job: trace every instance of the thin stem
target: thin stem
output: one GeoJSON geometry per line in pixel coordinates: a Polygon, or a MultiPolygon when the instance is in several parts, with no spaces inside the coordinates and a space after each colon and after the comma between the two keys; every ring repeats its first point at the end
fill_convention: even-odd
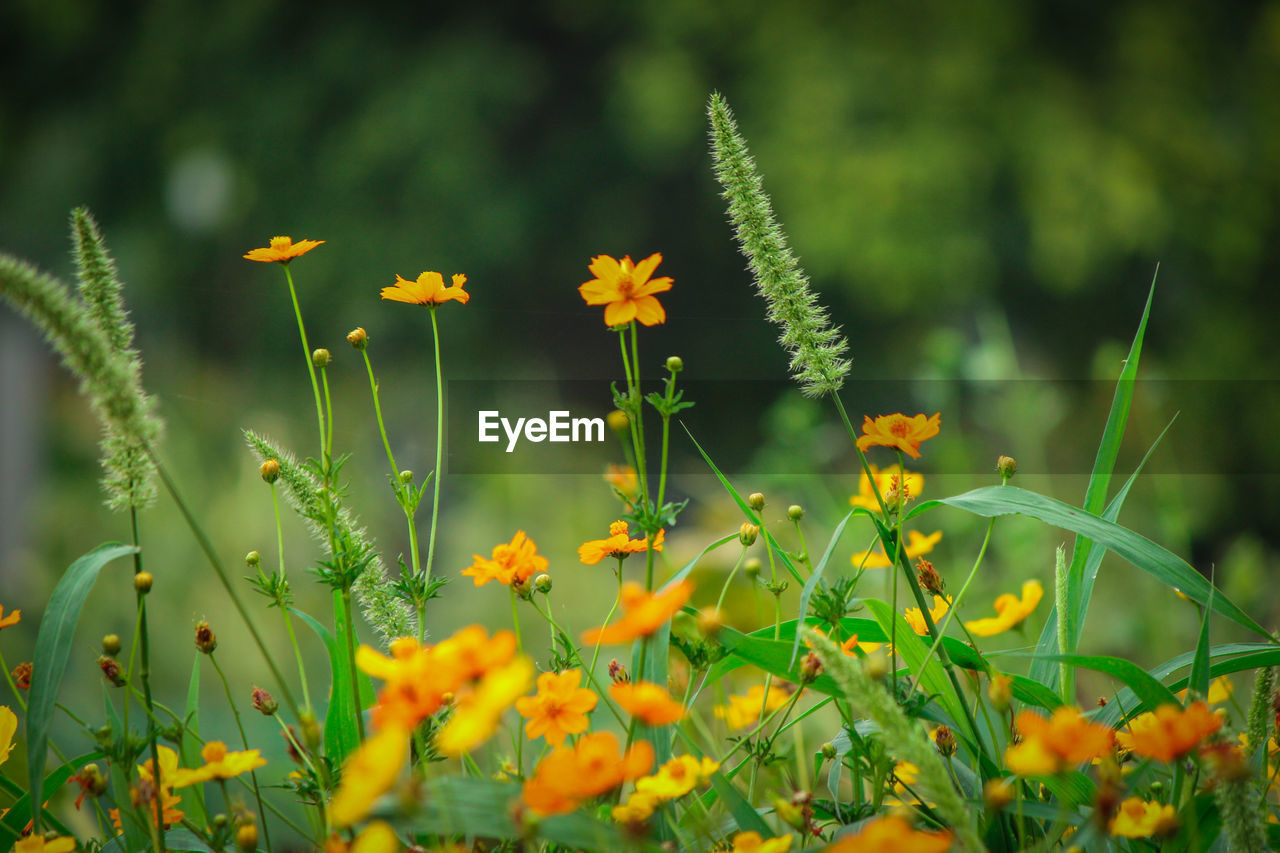
{"type": "Polygon", "coordinates": [[[716,611],[720,611],[728,589],[739,568],[743,565],[748,548],[744,545],[741,550],[739,557],[732,569],[723,586],[717,601],[716,607],[716,611]]]}
{"type": "Polygon", "coordinates": [[[620,603],[622,584],[622,558],[618,558],[618,568],[616,572],[618,580],[618,591],[615,597],[615,600],[603,624],[601,635],[597,637],[594,649],[590,668],[588,670],[589,673],[593,673],[598,660],[601,644],[601,638],[603,629],[608,627],[612,618],[615,614],[620,603]]]}
{"type": "MultiPolygon", "coordinates": [[[[239,710],[235,702],[226,677],[215,655],[211,651],[208,656],[220,678],[231,711],[241,738],[243,749],[248,750],[249,746],[239,710]]],[[[266,849],[271,850],[265,809],[261,795],[255,769],[250,771],[253,791],[258,807],[266,849]]]]}
{"type": "Polygon", "coordinates": [[[509,586],[509,590],[513,621],[513,625],[517,643],[517,651],[523,655],[522,633],[520,627],[518,615],[517,600],[515,589],[509,586]]]}
{"type": "MultiPolygon", "coordinates": [[[[442,459],[444,435],[443,386],[439,331],[434,304],[429,310],[432,325],[435,361],[437,434],[433,490],[433,507],[428,546],[428,552],[424,580],[429,585],[432,570],[440,503],[440,487],[442,476],[442,459]]],[[[425,636],[425,601],[419,604],[419,640],[425,636]]]]}
{"type": "Polygon", "coordinates": [[[324,396],[324,404],[326,415],[325,444],[324,450],[326,459],[332,458],[333,426],[333,409],[326,369],[322,367],[320,370],[324,396]]]}
{"type": "Polygon", "coordinates": [[[914,674],[914,685],[917,685],[925,667],[941,643],[960,604],[981,565],[991,537],[995,522],[995,517],[991,517],[981,547],[970,572],[960,590],[951,603],[949,609],[939,627],[939,636],[930,647],[920,666],[919,671],[914,674]]]}
{"type": "MultiPolygon", "coordinates": [[[[140,680],[143,691],[145,707],[149,717],[155,717],[150,686],[150,670],[149,637],[146,614],[146,592],[139,589],[135,592],[138,612],[140,645],[140,680]]],[[[165,852],[165,842],[163,836],[163,811],[160,788],[156,786],[154,799],[155,803],[154,821],[151,826],[153,844],[160,853],[165,852]]],[[[130,507],[132,541],[136,549],[134,553],[134,566],[135,578],[143,572],[141,548],[139,542],[138,516],[136,507],[130,507]]],[[[147,738],[155,772],[158,779],[160,766],[155,726],[148,720],[147,738]]]]}
{"type": "Polygon", "coordinates": [[[353,618],[350,587],[344,587],[342,591],[342,602],[347,628],[347,643],[348,663],[351,674],[352,697],[359,739],[362,743],[365,739],[365,729],[359,691],[359,679],[357,675],[355,640],[355,625],[353,618]]]}
{"type": "MultiPolygon", "coordinates": [[[[304,700],[304,705],[308,713],[312,711],[305,666],[292,624],[288,606],[283,599],[283,592],[281,592],[282,599],[277,603],[282,613],[291,644],[296,658],[304,700]]],[[[278,577],[283,584],[285,576],[285,566],[283,532],[280,514],[278,497],[274,482],[269,484],[272,497],[274,517],[276,526],[279,561],[278,577]]]]}
{"type": "Polygon", "coordinates": [[[282,264],[288,284],[292,303],[297,321],[301,341],[304,351],[304,359],[306,363],[314,393],[322,458],[327,446],[324,415],[320,390],[315,373],[315,367],[312,361],[311,350],[307,338],[294,283],[288,262],[282,264]]]}

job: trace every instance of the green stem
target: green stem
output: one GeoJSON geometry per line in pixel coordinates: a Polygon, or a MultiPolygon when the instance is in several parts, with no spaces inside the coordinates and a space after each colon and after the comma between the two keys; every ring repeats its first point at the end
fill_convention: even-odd
{"type": "Polygon", "coordinates": [[[25,714],[27,710],[27,704],[24,697],[14,681],[11,672],[6,663],[2,653],[0,653],[0,669],[3,669],[5,677],[8,683],[10,690],[21,707],[25,714]]]}
{"type": "MultiPolygon", "coordinates": [[[[428,546],[428,553],[425,571],[424,582],[429,585],[432,571],[440,504],[440,487],[442,476],[442,459],[444,434],[443,385],[439,331],[435,307],[431,306],[429,311],[432,325],[435,361],[437,434],[433,490],[433,507],[428,546]]],[[[419,628],[420,642],[425,636],[425,601],[419,604],[419,628]]]]}
{"type": "MultiPolygon", "coordinates": [[[[149,634],[146,613],[146,592],[139,590],[136,595],[140,632],[140,680],[143,691],[145,707],[149,717],[155,717],[150,686],[149,634]]],[[[165,852],[165,843],[163,835],[163,810],[160,786],[155,785],[155,810],[151,824],[153,846],[161,853],[165,852]]],[[[136,506],[130,508],[132,540],[136,549],[134,555],[134,568],[135,578],[143,572],[137,512],[136,506]]],[[[159,778],[161,764],[159,758],[155,726],[148,720],[147,737],[156,777],[159,778]]]]}
{"type": "MultiPolygon", "coordinates": [[[[622,584],[622,558],[618,558],[618,568],[616,573],[618,580],[618,591],[615,597],[615,600],[602,626],[602,630],[608,627],[612,618],[615,614],[620,603],[622,584]]],[[[592,660],[588,672],[593,674],[598,660],[601,644],[600,638],[598,637],[594,648],[592,660]]]]}
{"type": "Polygon", "coordinates": [[[314,365],[312,361],[312,351],[309,345],[289,264],[287,262],[282,264],[288,284],[292,303],[294,309],[304,353],[304,359],[306,363],[314,393],[321,447],[321,454],[323,459],[327,445],[324,415],[319,385],[316,378],[314,365]]]}
{"type": "MultiPolygon", "coordinates": [[[[298,667],[305,708],[308,713],[312,711],[305,666],[292,624],[288,606],[281,591],[281,600],[276,602],[282,613],[298,667]]],[[[274,483],[270,483],[276,529],[279,558],[279,582],[284,583],[285,573],[285,564],[283,534],[278,497],[274,483]]]]}
{"type": "Polygon", "coordinates": [[[517,649],[518,653],[523,654],[522,634],[518,617],[517,598],[514,588],[508,586],[509,591],[513,621],[513,625],[517,643],[517,649]]]}
{"type": "Polygon", "coordinates": [[[986,551],[991,538],[995,522],[995,517],[991,517],[981,547],[970,572],[959,591],[951,603],[947,612],[939,628],[939,636],[931,646],[920,666],[919,671],[914,674],[914,684],[917,685],[925,667],[941,643],[958,608],[977,572],[982,563],[986,551]]]}
{"type": "Polygon", "coordinates": [[[348,663],[351,676],[352,698],[358,734],[360,743],[364,741],[366,736],[359,691],[359,684],[358,671],[356,664],[355,627],[351,602],[351,594],[350,587],[343,587],[342,592],[342,600],[344,615],[347,626],[347,643],[348,663]]]}
{"type": "Polygon", "coordinates": [[[720,611],[728,589],[739,568],[743,565],[748,548],[743,545],[738,559],[726,580],[719,595],[716,606],[716,612],[720,611]]]}
{"type": "Polygon", "coordinates": [[[324,396],[324,404],[326,415],[325,444],[324,452],[327,459],[331,459],[332,455],[333,429],[333,410],[328,380],[327,379],[327,369],[321,368],[320,370],[324,396]]]}
{"type": "MultiPolygon", "coordinates": [[[[249,747],[241,716],[230,689],[228,681],[215,655],[211,652],[208,656],[220,678],[227,700],[240,735],[243,749],[247,751],[249,747]]],[[[263,837],[267,850],[271,849],[265,811],[255,770],[251,770],[251,778],[252,786],[259,813],[263,833],[263,837]]]]}

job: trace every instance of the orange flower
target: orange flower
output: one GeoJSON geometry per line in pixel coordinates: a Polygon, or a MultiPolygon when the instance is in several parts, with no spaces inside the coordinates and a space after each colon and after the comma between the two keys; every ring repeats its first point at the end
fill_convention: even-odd
{"type": "Polygon", "coordinates": [[[0,605],[0,629],[6,628],[19,623],[21,619],[21,610],[15,610],[5,616],[3,605],[0,605]]]}
{"type": "Polygon", "coordinates": [[[531,810],[543,815],[566,813],[576,808],[582,801],[616,788],[624,782],[645,775],[654,763],[653,747],[647,741],[637,741],[625,754],[621,754],[617,738],[608,731],[584,735],[572,746],[559,746],[539,764],[533,776],[524,783],[523,794],[525,802],[531,810]]]}
{"type": "Polygon", "coordinates": [[[491,580],[496,580],[505,585],[524,582],[537,573],[545,570],[548,565],[547,559],[537,554],[535,542],[529,539],[524,531],[520,530],[515,535],[510,543],[494,546],[490,559],[486,559],[477,554],[473,556],[475,561],[472,566],[462,571],[461,575],[474,577],[475,586],[482,586],[491,580]]]}
{"type": "Polygon", "coordinates": [[[714,707],[714,713],[717,718],[724,719],[729,729],[741,729],[756,724],[762,715],[773,711],[782,706],[791,696],[790,692],[777,684],[771,684],[766,695],[764,685],[753,685],[745,695],[729,695],[727,705],[714,707]]]}
{"type": "Polygon", "coordinates": [[[634,717],[651,726],[664,725],[676,722],[685,716],[684,706],[670,698],[667,691],[660,686],[650,682],[640,681],[632,683],[615,683],[610,687],[609,692],[615,702],[634,717]]]}
{"type": "MultiPolygon", "coordinates": [[[[607,557],[622,559],[631,554],[647,551],[649,547],[648,538],[630,539],[628,533],[628,526],[625,521],[619,520],[610,524],[610,535],[607,539],[586,541],[578,550],[580,561],[587,565],[595,565],[607,557]]],[[[665,531],[660,529],[654,539],[653,550],[662,551],[665,531]]]]}
{"type": "Polygon", "coordinates": [[[1113,733],[1110,728],[1086,720],[1076,708],[1065,706],[1057,708],[1049,719],[1030,711],[1023,711],[1017,717],[1015,725],[1022,738],[1021,742],[1006,749],[1005,760],[1009,769],[1019,776],[1053,775],[1073,765],[1108,754],[1112,749],[1113,733]]]}
{"type": "Polygon", "coordinates": [[[537,677],[537,695],[518,699],[515,704],[518,712],[529,720],[524,730],[531,740],[544,735],[548,744],[560,745],[569,734],[579,734],[587,730],[588,724],[587,714],[597,705],[598,697],[592,690],[580,687],[582,672],[578,669],[569,669],[560,673],[546,672],[537,677]]]}
{"type": "Polygon", "coordinates": [[[608,255],[600,255],[592,260],[588,268],[596,277],[580,286],[578,290],[588,305],[606,305],[604,321],[607,326],[624,325],[636,319],[646,327],[665,322],[665,312],[658,300],[652,295],[672,289],[672,278],[666,277],[649,280],[662,258],[661,253],[656,253],[635,265],[628,255],[619,261],[608,255]]]}
{"type": "MultiPolygon", "coordinates": [[[[916,530],[908,530],[907,535],[907,542],[902,552],[908,560],[913,560],[923,555],[931,552],[942,537],[942,531],[937,531],[927,536],[916,530]]],[[[852,565],[859,570],[890,567],[892,563],[884,552],[881,545],[877,545],[874,550],[855,553],[851,559],[852,565]]]]}
{"type": "MultiPolygon", "coordinates": [[[[636,471],[632,466],[610,463],[607,467],[604,477],[605,481],[628,499],[634,499],[638,490],[638,479],[636,471]]],[[[629,429],[629,426],[624,426],[624,429],[629,429]]]]}
{"type": "MultiPolygon", "coordinates": [[[[928,635],[928,627],[919,608],[907,608],[904,612],[904,617],[915,633],[922,636],[928,635]]],[[[934,595],[933,599],[934,603],[929,613],[936,628],[949,609],[952,598],[934,595]]]]}
{"type": "Polygon", "coordinates": [[[862,830],[855,835],[843,835],[826,848],[826,853],[923,853],[945,853],[952,845],[953,835],[949,832],[927,832],[915,830],[904,818],[892,815],[872,820],[864,824],[862,830]]]}
{"type": "MultiPolygon", "coordinates": [[[[908,500],[921,494],[924,481],[922,474],[900,470],[897,466],[881,471],[875,464],[868,464],[871,474],[881,495],[891,507],[897,503],[888,500],[891,490],[898,489],[901,475],[905,475],[906,492],[904,496],[908,500]]],[[[850,505],[878,512],[881,506],[875,497],[871,479],[864,470],[860,475],[858,495],[850,496],[850,505]]]]}
{"type": "Polygon", "coordinates": [[[434,307],[446,301],[455,300],[465,305],[471,295],[462,288],[467,280],[464,274],[452,274],[452,286],[446,287],[441,274],[433,271],[427,271],[420,274],[416,281],[407,280],[396,274],[396,285],[385,287],[381,290],[381,299],[434,307]]]}
{"type": "Polygon", "coordinates": [[[929,418],[922,414],[909,418],[900,413],[875,417],[864,416],[863,436],[857,439],[857,447],[863,451],[875,445],[897,448],[913,458],[920,458],[919,447],[922,442],[938,434],[940,425],[940,412],[929,418]]]}
{"type": "Polygon", "coordinates": [[[1184,710],[1173,704],[1159,706],[1152,716],[1142,715],[1131,724],[1128,740],[1132,751],[1139,755],[1166,762],[1180,758],[1190,752],[1205,738],[1217,732],[1223,724],[1222,718],[1213,712],[1204,701],[1197,701],[1184,710]]]}
{"type": "Polygon", "coordinates": [[[253,249],[242,257],[246,259],[261,262],[274,262],[286,264],[326,241],[302,240],[295,244],[289,236],[276,236],[271,238],[269,247],[253,249]]]}
{"type": "Polygon", "coordinates": [[[621,603],[624,613],[622,618],[614,624],[586,631],[582,636],[582,641],[587,645],[624,643],[654,633],[684,605],[693,592],[693,584],[685,580],[664,590],[654,593],[646,593],[639,584],[628,582],[621,591],[621,603]]]}

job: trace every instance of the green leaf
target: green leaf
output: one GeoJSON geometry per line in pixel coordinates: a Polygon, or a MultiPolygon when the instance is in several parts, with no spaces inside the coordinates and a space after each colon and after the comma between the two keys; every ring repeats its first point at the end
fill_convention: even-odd
{"type": "MultiPolygon", "coordinates": [[[[212,849],[203,841],[189,830],[181,828],[168,829],[164,834],[166,848],[170,850],[183,851],[196,851],[196,853],[213,853],[212,849]]],[[[109,853],[109,851],[124,851],[134,849],[126,847],[122,836],[117,836],[101,847],[102,853],[109,853]]]]}
{"type": "MultiPolygon", "coordinates": [[[[845,515],[837,525],[821,558],[803,587],[800,597],[798,619],[804,619],[807,613],[809,600],[814,590],[820,581],[824,570],[849,520],[857,513],[871,514],[866,510],[861,508],[855,508],[845,515]]],[[[798,633],[793,642],[791,663],[794,663],[795,658],[798,653],[800,640],[798,633]]]]}
{"type": "Polygon", "coordinates": [[[1125,659],[1100,655],[1049,655],[1050,659],[1056,662],[1067,662],[1079,667],[1107,674],[1119,679],[1143,702],[1152,707],[1171,702],[1177,703],[1176,696],[1158,680],[1136,664],[1125,659]]]}
{"type": "MultiPolygon", "coordinates": [[[[203,653],[197,651],[194,658],[188,690],[179,750],[182,766],[195,767],[202,765],[199,740],[199,705],[200,663],[203,653]]],[[[205,805],[202,785],[187,786],[182,792],[183,809],[197,826],[209,826],[209,818],[205,805]]]]}
{"type": "MultiPolygon", "coordinates": [[[[311,615],[291,607],[290,612],[297,616],[314,631],[323,643],[329,655],[331,670],[331,685],[324,729],[325,755],[331,758],[338,767],[359,744],[357,723],[351,701],[350,661],[345,646],[339,645],[339,640],[311,615]]],[[[358,680],[362,708],[372,707],[375,699],[371,681],[361,672],[358,680]]],[[[340,599],[335,608],[335,616],[338,620],[343,621],[340,599]]],[[[341,592],[335,592],[335,599],[340,598],[341,592]]]]}
{"type": "MultiPolygon", "coordinates": [[[[1211,664],[1209,670],[1211,677],[1280,663],[1280,648],[1270,644],[1254,643],[1232,643],[1211,647],[1208,652],[1211,662],[1220,658],[1234,659],[1211,664]]],[[[1144,708],[1132,690],[1125,688],[1105,707],[1095,714],[1094,720],[1116,728],[1122,719],[1140,711],[1144,708]]],[[[1174,657],[1147,671],[1151,676],[1162,682],[1171,674],[1192,664],[1196,652],[1187,652],[1174,657]]],[[[1184,678],[1168,686],[1173,691],[1182,690],[1189,680],[1184,678]]]]}
{"type": "MultiPolygon", "coordinates": [[[[121,557],[138,553],[136,546],[115,543],[104,543],[76,560],[67,570],[55,588],[41,620],[37,635],[26,723],[26,742],[28,746],[28,790],[40,790],[47,756],[49,726],[53,720],[56,700],[66,669],[81,612],[101,570],[106,564],[121,557]]],[[[42,800],[33,804],[32,818],[38,830],[42,800]]]]}
{"type": "MultiPolygon", "coordinates": [[[[30,819],[31,801],[29,792],[24,792],[8,809],[0,823],[0,850],[8,850],[10,845],[18,839],[30,819]]],[[[44,780],[41,790],[44,794],[42,803],[57,793],[84,764],[100,760],[105,756],[100,752],[90,752],[74,758],[51,772],[44,780]]]]}
{"type": "Polygon", "coordinates": [[[1220,615],[1262,636],[1269,636],[1268,632],[1218,590],[1211,595],[1212,586],[1201,574],[1179,557],[1143,536],[1107,520],[1043,495],[1007,485],[979,488],[960,495],[926,503],[951,506],[984,517],[1012,514],[1025,515],[1083,535],[1104,545],[1116,554],[1171,588],[1179,590],[1189,598],[1205,606],[1209,606],[1220,615]]]}
{"type": "MultiPolygon", "coordinates": [[[[1209,685],[1209,652],[1210,644],[1209,639],[1211,607],[1206,607],[1203,611],[1199,636],[1195,650],[1189,681],[1191,688],[1197,692],[1202,697],[1207,696],[1209,685]]],[[[1211,588],[1211,602],[1213,591],[1211,588]]]]}
{"type": "MultiPolygon", "coordinates": [[[[792,646],[790,642],[747,635],[725,626],[717,637],[718,641],[733,654],[746,662],[757,666],[769,673],[798,684],[801,680],[798,663],[792,663],[792,646]]],[[[831,677],[823,674],[806,686],[810,689],[831,696],[842,697],[843,693],[831,677]]]]}

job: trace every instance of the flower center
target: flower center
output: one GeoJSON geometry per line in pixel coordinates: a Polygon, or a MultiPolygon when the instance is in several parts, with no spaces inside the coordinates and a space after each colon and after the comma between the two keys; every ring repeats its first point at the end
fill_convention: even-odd
{"type": "Polygon", "coordinates": [[[909,426],[906,420],[896,420],[889,426],[889,432],[895,436],[900,437],[906,437],[909,433],[909,426]]]}

